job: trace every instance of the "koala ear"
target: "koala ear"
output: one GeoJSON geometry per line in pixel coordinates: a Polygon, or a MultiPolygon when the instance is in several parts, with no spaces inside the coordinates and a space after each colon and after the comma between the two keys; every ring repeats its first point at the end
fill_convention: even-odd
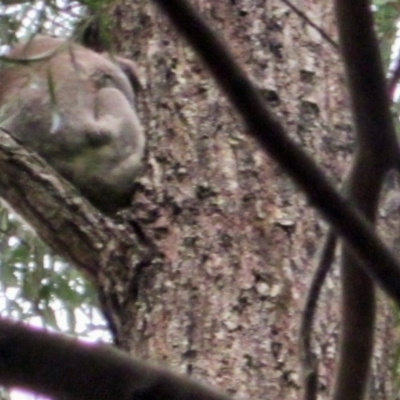
{"type": "Polygon", "coordinates": [[[125,74],[128,78],[133,88],[136,93],[141,91],[143,90],[143,86],[139,78],[138,68],[136,64],[136,63],[129,59],[122,57],[118,56],[114,56],[113,60],[120,68],[125,74]]]}

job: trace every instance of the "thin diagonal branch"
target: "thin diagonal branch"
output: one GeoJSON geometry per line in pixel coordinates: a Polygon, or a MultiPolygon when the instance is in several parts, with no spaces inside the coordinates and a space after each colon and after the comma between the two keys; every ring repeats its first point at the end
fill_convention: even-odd
{"type": "Polygon", "coordinates": [[[317,359],[311,349],[311,335],[313,331],[313,322],[320,293],[327,275],[333,262],[336,248],[337,238],[332,229],[330,229],[325,239],[317,267],[313,274],[311,283],[307,294],[300,327],[300,334],[299,351],[304,383],[304,389],[303,400],[315,400],[317,397],[318,375],[318,364],[317,359]]]}
{"type": "Polygon", "coordinates": [[[339,49],[339,45],[320,27],[316,24],[307,16],[305,12],[304,12],[294,5],[291,1],[287,0],[280,0],[284,3],[290,8],[301,18],[310,26],[318,32],[325,41],[331,45],[334,49],[338,51],[339,49]]]}

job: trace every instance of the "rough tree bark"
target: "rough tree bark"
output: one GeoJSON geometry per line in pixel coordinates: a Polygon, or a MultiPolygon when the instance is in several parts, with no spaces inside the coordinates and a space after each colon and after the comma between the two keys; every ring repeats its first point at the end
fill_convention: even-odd
{"type": "MultiPolygon", "coordinates": [[[[298,398],[300,382],[297,357],[297,334],[302,303],[322,235],[326,228],[288,178],[244,133],[243,128],[197,58],[157,8],[145,1],[124,2],[116,6],[113,12],[117,50],[138,60],[147,87],[141,105],[149,142],[146,171],[134,207],[149,235],[157,240],[162,256],[159,263],[143,271],[132,296],[125,304],[123,313],[108,307],[108,311],[123,329],[116,331],[118,345],[135,355],[161,363],[244,397],[298,398]]],[[[335,182],[340,183],[348,170],[350,157],[354,150],[343,73],[336,49],[282,1],[253,2],[249,1],[225,2],[198,0],[193,2],[225,40],[262,92],[268,105],[277,113],[294,139],[313,155],[335,182]]],[[[321,360],[321,396],[325,399],[332,385],[338,326],[338,271],[330,275],[321,303],[316,332],[316,351],[321,360]]],[[[391,392],[388,365],[391,321],[390,311],[386,306],[381,313],[379,331],[386,345],[378,344],[380,350],[371,384],[373,398],[382,398],[391,392]]],[[[332,38],[336,38],[330,2],[307,1],[297,5],[332,38]]],[[[385,236],[393,238],[397,228],[393,225],[385,236]]]]}

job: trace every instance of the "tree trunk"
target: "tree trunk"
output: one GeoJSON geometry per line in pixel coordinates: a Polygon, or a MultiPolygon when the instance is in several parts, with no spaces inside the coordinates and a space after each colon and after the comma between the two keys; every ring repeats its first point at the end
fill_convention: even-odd
{"type": "MultiPolygon", "coordinates": [[[[157,243],[159,258],[137,273],[130,297],[117,307],[107,300],[124,282],[118,271],[100,281],[105,312],[113,322],[116,344],[136,357],[153,361],[222,388],[241,398],[299,399],[301,383],[298,361],[298,328],[305,294],[326,226],[285,174],[246,134],[242,125],[198,58],[177,33],[167,19],[151,2],[125,0],[115,7],[111,15],[115,23],[116,51],[137,60],[145,88],[140,99],[141,115],[148,141],[145,171],[132,209],[145,235],[157,243]]],[[[279,116],[294,139],[312,155],[338,185],[346,174],[354,148],[342,68],[337,49],[282,1],[223,1],[197,0],[192,2],[220,34],[261,91],[272,110],[279,116]]],[[[320,362],[320,398],[327,398],[332,386],[339,318],[339,279],[337,268],[329,277],[320,302],[315,332],[315,350],[320,362]]],[[[392,392],[388,362],[392,323],[390,307],[382,306],[379,325],[379,351],[371,384],[371,399],[385,398],[392,392]]],[[[335,41],[336,37],[330,2],[299,1],[299,7],[335,41]]],[[[398,228],[397,221],[391,220],[391,226],[385,228],[386,237],[394,238],[398,228]]],[[[381,216],[391,219],[397,205],[381,216]]]]}

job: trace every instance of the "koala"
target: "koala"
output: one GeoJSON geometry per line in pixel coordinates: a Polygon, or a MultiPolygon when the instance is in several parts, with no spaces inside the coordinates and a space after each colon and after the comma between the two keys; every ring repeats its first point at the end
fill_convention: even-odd
{"type": "Polygon", "coordinates": [[[134,179],[141,164],[145,143],[145,138],[135,108],[135,90],[139,85],[134,62],[126,59],[99,54],[77,44],[69,43],[65,40],[42,36],[37,36],[26,43],[17,45],[7,54],[8,58],[21,61],[0,66],[0,128],[8,132],[26,147],[36,152],[66,179],[72,183],[92,204],[105,213],[112,213],[129,205],[135,183],[134,179]]]}

